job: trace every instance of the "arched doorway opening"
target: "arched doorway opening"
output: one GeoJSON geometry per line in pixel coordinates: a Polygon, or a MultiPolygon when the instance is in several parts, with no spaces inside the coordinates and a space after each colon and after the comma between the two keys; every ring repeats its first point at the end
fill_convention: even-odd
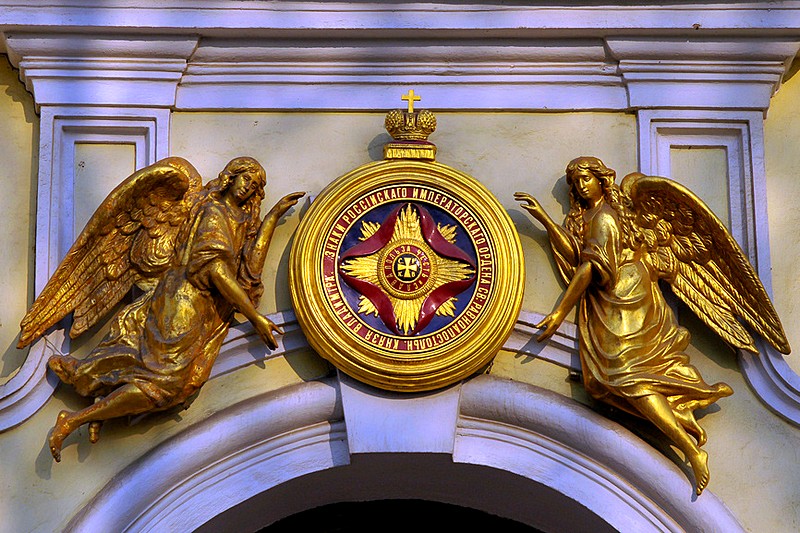
{"type": "Polygon", "coordinates": [[[320,533],[350,533],[374,531],[378,523],[382,531],[432,530],[437,531],[458,530],[501,531],[505,533],[542,533],[541,531],[518,522],[480,511],[450,504],[420,500],[377,500],[366,502],[343,502],[330,504],[293,515],[262,529],[257,533],[293,533],[299,531],[312,531],[320,533]],[[385,523],[390,516],[394,518],[391,525],[385,523]]]}
{"type": "Polygon", "coordinates": [[[259,494],[219,514],[197,529],[197,533],[210,533],[218,531],[260,531],[275,533],[267,526],[284,522],[313,521],[327,516],[330,521],[340,520],[345,524],[361,524],[365,515],[374,515],[373,530],[393,530],[395,525],[404,524],[403,530],[420,530],[419,525],[431,525],[421,520],[430,518],[439,524],[446,518],[465,523],[469,521],[503,523],[522,531],[581,531],[612,532],[617,530],[599,516],[577,502],[546,486],[506,471],[479,465],[456,463],[446,454],[365,454],[351,457],[351,464],[306,475],[259,494]],[[360,513],[358,518],[336,513],[360,513]],[[416,517],[407,513],[426,513],[416,517]],[[437,510],[445,514],[434,515],[437,510]]]}

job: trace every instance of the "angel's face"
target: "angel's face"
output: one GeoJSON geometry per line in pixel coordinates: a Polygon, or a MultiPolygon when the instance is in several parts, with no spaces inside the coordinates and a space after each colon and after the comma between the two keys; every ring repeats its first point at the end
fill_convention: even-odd
{"type": "Polygon", "coordinates": [[[239,204],[241,204],[248,200],[257,189],[259,185],[258,177],[253,173],[246,171],[235,176],[228,189],[228,194],[232,196],[239,204]]]}
{"type": "Polygon", "coordinates": [[[575,189],[582,198],[593,205],[603,197],[602,185],[596,176],[590,170],[578,170],[573,174],[572,178],[575,189]]]}

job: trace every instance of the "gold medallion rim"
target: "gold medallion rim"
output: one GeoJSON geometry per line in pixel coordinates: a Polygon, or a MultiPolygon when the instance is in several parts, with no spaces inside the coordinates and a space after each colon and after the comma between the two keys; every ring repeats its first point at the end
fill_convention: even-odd
{"type": "Polygon", "coordinates": [[[363,165],[335,180],[319,194],[300,223],[290,254],[289,282],[291,295],[298,321],[312,347],[322,356],[344,372],[363,382],[387,390],[412,392],[438,389],[468,377],[486,366],[500,349],[512,331],[521,307],[524,283],[522,247],[511,219],[496,199],[482,184],[467,174],[440,163],[408,160],[387,160],[363,165]],[[333,225],[351,205],[375,191],[403,185],[411,187],[418,186],[443,193],[455,199],[475,217],[487,237],[494,266],[491,293],[478,316],[455,340],[423,352],[408,354],[391,353],[365,341],[344,326],[328,307],[323,278],[323,245],[333,225]]]}

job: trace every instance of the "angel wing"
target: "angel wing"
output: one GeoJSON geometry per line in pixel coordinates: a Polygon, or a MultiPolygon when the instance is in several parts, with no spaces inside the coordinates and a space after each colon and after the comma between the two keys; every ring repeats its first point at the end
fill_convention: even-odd
{"type": "Polygon", "coordinates": [[[74,338],[92,326],[120,301],[135,283],[144,286],[155,281],[174,261],[176,239],[202,187],[202,180],[196,169],[185,159],[170,157],[137,171],[115,188],[97,209],[22,321],[18,347],[27,346],[68,314],[74,312],[70,336],[74,338]]]}
{"type": "Polygon", "coordinates": [[[620,188],[631,198],[638,226],[642,229],[650,251],[649,260],[670,284],[675,294],[712,329],[733,346],[757,353],[752,337],[739,321],[738,317],[782,353],[789,354],[790,348],[778,316],[760,280],[741,249],[722,223],[698,197],[677,182],[664,178],[633,173],[625,177],[620,188]]]}

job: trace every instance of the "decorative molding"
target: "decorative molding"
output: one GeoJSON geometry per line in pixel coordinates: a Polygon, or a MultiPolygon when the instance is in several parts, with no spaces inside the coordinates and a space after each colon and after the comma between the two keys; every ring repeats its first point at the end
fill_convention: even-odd
{"type": "MultiPolygon", "coordinates": [[[[58,378],[48,371],[46,354],[53,353],[47,348],[45,339],[41,339],[30,347],[28,355],[25,361],[12,378],[0,387],[0,433],[17,426],[35,414],[50,398],[58,382],[58,378]]],[[[54,336],[56,342],[60,339],[54,336]]]]}
{"type": "Polygon", "coordinates": [[[248,399],[212,416],[155,447],[118,474],[70,522],[66,531],[192,531],[220,512],[277,485],[313,472],[347,464],[349,460],[337,383],[329,381],[307,383],[248,399]]]}
{"type": "Polygon", "coordinates": [[[383,109],[402,85],[425,89],[425,106],[438,109],[620,109],[626,105],[625,91],[615,65],[607,62],[602,40],[511,40],[483,43],[461,39],[438,41],[417,38],[412,40],[340,39],[322,42],[318,40],[274,40],[248,42],[211,39],[203,40],[191,60],[178,91],[177,109],[383,109]]]}
{"type": "Polygon", "coordinates": [[[740,367],[744,376],[750,387],[767,407],[775,413],[796,426],[800,427],[800,377],[786,362],[783,356],[758,337],[755,342],[760,354],[755,354],[741,350],[738,351],[740,367]]]}
{"type": "Polygon", "coordinates": [[[738,521],[713,493],[695,498],[686,474],[671,461],[628,431],[578,403],[552,392],[529,385],[484,375],[465,383],[462,388],[459,425],[454,461],[486,464],[538,480],[547,486],[566,494],[605,519],[618,531],[742,531],[738,521]]]}
{"type": "Polygon", "coordinates": [[[510,337],[503,346],[503,350],[544,360],[567,369],[573,372],[581,372],[581,367],[578,349],[577,326],[569,321],[564,321],[554,335],[545,343],[536,342],[536,337],[541,333],[541,329],[534,327],[546,317],[541,314],[522,310],[510,337]]]}
{"type": "Polygon", "coordinates": [[[284,331],[284,335],[276,335],[276,341],[279,345],[273,350],[268,350],[249,322],[238,324],[231,327],[217,357],[209,379],[215,378],[256,363],[287,355],[310,347],[300,327],[292,310],[287,310],[268,315],[271,321],[284,331]]]}
{"type": "Polygon", "coordinates": [[[394,35],[417,31],[435,32],[439,35],[480,33],[486,37],[577,34],[582,35],[618,34],[643,29],[671,34],[677,33],[690,35],[699,31],[716,32],[723,30],[743,34],[767,30],[791,30],[800,28],[800,2],[784,1],[737,3],[708,2],[676,3],[669,5],[631,5],[627,3],[574,6],[565,1],[562,5],[512,5],[476,0],[467,4],[407,2],[287,2],[211,0],[106,0],[100,6],[94,0],[77,0],[56,4],[51,0],[1,0],[0,5],[0,25],[33,27],[45,30],[69,21],[71,26],[93,34],[120,28],[139,31],[162,32],[167,29],[192,34],[210,34],[240,31],[247,37],[301,32],[323,27],[328,32],[362,32],[365,36],[394,35]]]}
{"type": "Polygon", "coordinates": [[[175,91],[185,68],[185,62],[166,59],[139,60],[127,61],[119,59],[49,57],[45,59],[25,59],[16,64],[28,90],[35,96],[37,108],[43,105],[89,105],[149,107],[172,107],[175,101],[175,91]]]}
{"type": "Polygon", "coordinates": [[[760,150],[763,154],[763,117],[760,112],[700,110],[687,111],[669,110],[641,110],[637,115],[639,126],[639,155],[640,171],[648,175],[672,176],[670,155],[672,148],[688,147],[725,148],[727,160],[730,230],[757,270],[768,289],[771,284],[771,270],[759,268],[759,257],[769,258],[769,244],[766,220],[766,205],[757,206],[755,194],[762,203],[766,199],[765,176],[762,157],[761,169],[756,167],[758,163],[753,157],[753,150],[760,150]],[[761,218],[761,228],[757,223],[757,218],[761,218]]]}
{"type": "Polygon", "coordinates": [[[112,38],[70,34],[61,35],[26,33],[6,34],[5,44],[11,63],[20,69],[20,77],[34,96],[37,108],[44,105],[62,105],[148,107],[170,107],[174,105],[176,88],[186,67],[186,62],[197,45],[197,37],[142,36],[130,35],[112,38]]]}
{"type": "MultiPolygon", "coordinates": [[[[256,363],[287,355],[310,347],[292,311],[286,310],[268,316],[274,323],[285,331],[285,335],[277,337],[278,347],[271,351],[267,350],[249,322],[233,326],[224,342],[212,371],[210,379],[223,375],[256,363]]],[[[539,343],[535,339],[539,331],[534,325],[545,317],[538,313],[522,310],[511,335],[501,349],[544,360],[574,372],[581,372],[578,350],[577,326],[566,320],[554,335],[545,343],[539,343]]],[[[342,380],[349,388],[344,394],[359,394],[364,385],[354,382],[348,376],[343,376],[342,380]]],[[[397,396],[391,395],[393,401],[397,400],[397,396]]],[[[403,397],[411,398],[415,395],[404,395],[403,397]]]]}
{"type": "MultiPolygon", "coordinates": [[[[409,414],[423,426],[440,425],[454,437],[454,450],[442,453],[396,453],[384,432],[363,433],[362,453],[355,453],[346,427],[369,415],[371,399],[350,397],[364,408],[347,409],[336,380],[304,383],[249,399],[214,414],[161,443],[116,475],[70,522],[66,531],[212,530],[215,517],[242,530],[257,530],[285,516],[334,501],[360,501],[378,498],[421,498],[463,505],[511,518],[544,530],[555,530],[577,520],[600,529],[663,531],[742,531],[741,526],[715,495],[707,490],[697,499],[684,471],[625,429],[573,401],[536,387],[483,375],[455,388],[457,417],[444,422],[438,418],[437,395],[418,395],[408,406],[409,414]]],[[[407,431],[404,424],[388,425],[395,434],[407,431]]]]}
{"type": "Polygon", "coordinates": [[[629,107],[633,109],[650,108],[758,109],[766,112],[771,97],[778,88],[788,64],[800,48],[800,41],[776,39],[706,38],[620,38],[606,39],[611,55],[619,61],[619,69],[629,94],[629,107]]]}
{"type": "MultiPolygon", "coordinates": [[[[168,155],[168,137],[169,109],[86,108],[76,107],[42,106],[40,122],[39,168],[37,188],[35,290],[38,295],[74,241],[74,156],[76,143],[85,142],[113,144],[133,144],[136,148],[136,166],[140,168],[168,155]]],[[[25,362],[14,377],[0,387],[0,431],[16,426],[34,414],[49,398],[58,381],[53,377],[48,377],[46,362],[53,350],[48,344],[64,351],[69,350],[69,342],[63,329],[57,329],[32,345],[25,362]]]]}
{"type": "Polygon", "coordinates": [[[665,107],[766,110],[789,62],[800,48],[800,41],[756,38],[702,39],[609,36],[594,39],[518,38],[477,42],[454,38],[431,41],[422,32],[406,40],[340,39],[326,43],[317,39],[249,41],[203,39],[190,62],[177,94],[178,109],[381,109],[397,91],[397,85],[425,88],[426,106],[437,109],[622,110],[665,107]]]}
{"type": "Polygon", "coordinates": [[[168,136],[169,110],[146,109],[65,107],[47,106],[41,110],[37,215],[37,250],[46,250],[48,254],[37,254],[37,272],[35,289],[38,294],[74,241],[73,220],[74,160],[75,144],[83,142],[114,144],[133,144],[136,149],[135,161],[138,169],[168,155],[168,136]],[[39,265],[40,259],[46,259],[46,265],[39,265]]]}
{"type": "MultiPolygon", "coordinates": [[[[581,21],[573,15],[582,8],[477,5],[364,4],[355,9],[349,4],[230,2],[203,1],[153,6],[123,1],[101,8],[77,1],[60,13],[72,16],[70,27],[79,31],[81,15],[90,10],[95,16],[80,33],[50,34],[33,22],[12,24],[16,10],[28,9],[10,1],[6,21],[0,13],[0,31],[11,27],[4,40],[10,58],[38,105],[98,105],[140,107],[169,107],[180,110],[233,110],[308,109],[376,110],[395,97],[399,86],[424,87],[427,107],[435,109],[599,110],[612,111],[661,107],[765,110],[800,42],[778,35],[749,35],[740,29],[735,38],[696,33],[692,25],[674,26],[674,19],[690,13],[699,20],[720,14],[712,5],[671,10],[666,22],[657,22],[650,10],[617,6],[585,8],[595,15],[581,21]],[[168,26],[153,27],[140,13],[155,8],[168,26]],[[624,13],[633,18],[617,26],[596,23],[624,13]],[[548,24],[562,24],[560,33],[548,29],[548,24]],[[183,19],[194,21],[188,34],[183,19]],[[252,18],[262,18],[262,25],[252,26],[252,18]],[[216,12],[212,26],[207,14],[216,12]],[[182,13],[181,21],[170,17],[182,13]]],[[[773,12],[746,6],[748,12],[771,17],[773,12]]],[[[720,28],[739,25],[726,18],[719,21],[720,28]]],[[[40,12],[59,11],[42,4],[40,12]]]]}

